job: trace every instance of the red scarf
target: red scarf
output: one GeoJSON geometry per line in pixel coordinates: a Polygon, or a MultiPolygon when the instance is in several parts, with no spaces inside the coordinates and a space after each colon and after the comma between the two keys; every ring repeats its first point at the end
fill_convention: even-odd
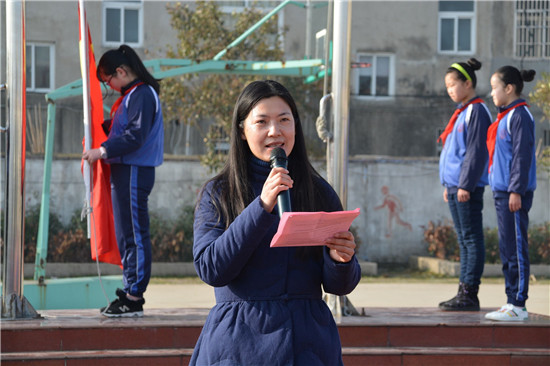
{"type": "Polygon", "coordinates": [[[457,108],[453,114],[446,127],[442,134],[438,138],[437,142],[442,142],[443,147],[448,136],[452,131],[454,127],[454,125],[460,113],[463,111],[471,104],[483,103],[483,100],[481,98],[477,97],[460,108],[457,108]]]}
{"type": "Polygon", "coordinates": [[[139,86],[145,83],[143,82],[139,82],[129,88],[116,100],[112,106],[110,113],[110,117],[113,118],[114,115],[122,102],[122,101],[127,94],[134,89],[139,86]]]}
{"type": "Polygon", "coordinates": [[[497,133],[499,123],[505,115],[506,115],[512,110],[518,107],[523,105],[528,106],[526,102],[521,102],[512,107],[509,108],[499,113],[498,113],[496,121],[491,124],[488,130],[487,135],[487,146],[489,154],[489,170],[492,165],[493,161],[493,157],[495,149],[497,133]]]}

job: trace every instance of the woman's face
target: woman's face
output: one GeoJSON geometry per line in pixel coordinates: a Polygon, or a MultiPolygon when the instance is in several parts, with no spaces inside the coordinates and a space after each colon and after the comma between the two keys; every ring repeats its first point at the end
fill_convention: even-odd
{"type": "Polygon", "coordinates": [[[505,85],[498,74],[496,73],[492,75],[490,80],[491,88],[492,88],[491,93],[495,106],[500,107],[506,106],[510,104],[514,100],[513,95],[514,87],[511,85],[505,85]]]}
{"type": "Polygon", "coordinates": [[[456,72],[450,72],[445,75],[445,83],[448,95],[455,103],[466,103],[469,99],[471,88],[471,82],[462,80],[457,77],[456,72]]]}
{"type": "Polygon", "coordinates": [[[270,159],[270,153],[276,147],[282,147],[288,157],[293,149],[295,141],[295,122],[290,107],[282,98],[276,96],[260,100],[250,112],[244,121],[241,136],[242,139],[247,141],[249,147],[254,156],[261,160],[268,162],[270,159]]]}

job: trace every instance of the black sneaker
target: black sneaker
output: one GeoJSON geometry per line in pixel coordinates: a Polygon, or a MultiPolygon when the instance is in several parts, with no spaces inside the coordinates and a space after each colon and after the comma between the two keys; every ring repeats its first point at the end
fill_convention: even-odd
{"type": "Polygon", "coordinates": [[[107,317],[143,317],[143,304],[146,302],[143,298],[139,300],[135,301],[129,300],[124,294],[124,297],[114,300],[101,314],[107,317]]]}
{"type": "MultiPolygon", "coordinates": [[[[119,288],[116,289],[116,294],[120,300],[121,299],[126,298],[126,292],[123,290],[119,288]]],[[[107,306],[101,307],[100,309],[100,313],[103,313],[110,305],[116,301],[118,300],[116,299],[115,299],[107,306]]]]}

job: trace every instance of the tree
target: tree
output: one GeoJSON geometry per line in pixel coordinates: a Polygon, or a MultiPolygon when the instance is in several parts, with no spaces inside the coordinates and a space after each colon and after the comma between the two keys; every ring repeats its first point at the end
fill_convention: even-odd
{"type": "MultiPolygon", "coordinates": [[[[198,127],[209,125],[205,130],[200,130],[207,148],[207,153],[202,158],[202,162],[212,170],[216,170],[222,166],[227,157],[215,147],[218,143],[228,141],[234,104],[243,87],[249,82],[258,79],[258,76],[229,74],[186,74],[181,76],[164,80],[162,93],[165,104],[164,112],[167,120],[177,119],[185,123],[190,123],[198,127]]],[[[178,3],[166,6],[171,18],[171,27],[177,31],[177,45],[174,49],[168,45],[167,57],[200,61],[212,59],[218,52],[222,50],[265,15],[253,7],[241,12],[229,15],[222,12],[215,1],[199,1],[191,5],[178,3]]],[[[277,16],[274,16],[237,46],[227,51],[222,60],[284,60],[284,53],[281,46],[281,34],[278,28],[277,16]]],[[[279,78],[279,80],[293,93],[300,108],[301,116],[312,108],[307,109],[304,102],[308,94],[306,90],[316,88],[311,86],[305,87],[301,78],[279,78]]],[[[263,74],[262,78],[271,78],[263,74]]]]}
{"type": "MultiPolygon", "coordinates": [[[[550,73],[545,73],[543,72],[540,80],[536,84],[533,90],[529,95],[530,101],[538,106],[542,109],[543,113],[543,117],[541,120],[542,123],[545,119],[550,121],[550,73]]],[[[550,172],[550,147],[545,147],[540,153],[538,161],[540,167],[549,172],[550,172]]]]}

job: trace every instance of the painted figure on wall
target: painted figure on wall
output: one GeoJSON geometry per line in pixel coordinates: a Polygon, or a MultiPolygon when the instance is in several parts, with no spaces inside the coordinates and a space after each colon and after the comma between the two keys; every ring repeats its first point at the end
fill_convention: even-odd
{"type": "Polygon", "coordinates": [[[382,194],[384,195],[384,199],[382,204],[373,209],[378,210],[387,207],[388,213],[386,234],[385,236],[389,239],[392,235],[392,231],[393,221],[395,220],[397,224],[406,227],[410,231],[412,231],[412,225],[404,221],[400,218],[400,214],[403,210],[403,207],[399,199],[395,196],[389,193],[389,188],[384,185],[381,189],[382,194]]]}

